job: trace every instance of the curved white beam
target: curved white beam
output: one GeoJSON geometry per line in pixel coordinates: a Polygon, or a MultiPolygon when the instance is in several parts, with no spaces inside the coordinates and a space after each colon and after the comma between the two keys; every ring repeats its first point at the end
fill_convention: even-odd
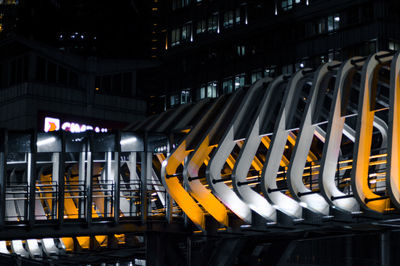
{"type": "Polygon", "coordinates": [[[302,218],[302,208],[297,201],[291,198],[280,191],[273,191],[278,188],[276,179],[284,152],[284,151],[290,132],[288,123],[293,115],[296,107],[293,104],[296,94],[300,90],[299,86],[303,85],[303,81],[308,70],[300,70],[294,74],[290,80],[286,90],[284,98],[277,120],[269,149],[268,150],[265,164],[262,171],[261,188],[266,198],[278,209],[284,213],[294,218],[302,218]]]}
{"type": "Polygon", "coordinates": [[[196,200],[203,206],[206,211],[220,223],[228,227],[228,209],[212,194],[210,190],[203,185],[199,178],[199,171],[201,166],[208,163],[207,160],[213,148],[213,144],[218,141],[217,137],[220,132],[224,130],[226,123],[230,123],[234,114],[235,104],[237,104],[237,100],[241,101],[241,92],[238,92],[231,96],[232,99],[225,105],[223,110],[209,128],[203,135],[192,153],[188,156],[184,165],[183,176],[183,182],[185,187],[196,200]]]}
{"type": "Polygon", "coordinates": [[[227,132],[225,132],[207,167],[206,174],[208,183],[214,194],[234,213],[246,222],[251,223],[252,216],[251,215],[251,210],[247,204],[242,201],[234,191],[223,182],[218,182],[221,178],[221,171],[224,165],[236,144],[235,136],[240,129],[242,129],[244,119],[247,119],[246,115],[254,106],[254,102],[257,102],[258,93],[256,92],[260,89],[263,89],[263,83],[270,80],[268,77],[260,80],[253,85],[246,94],[245,98],[239,107],[237,112],[232,122],[228,128],[227,132]]]}
{"type": "Polygon", "coordinates": [[[275,79],[269,85],[259,108],[258,109],[251,125],[251,129],[247,135],[243,146],[240,152],[232,173],[232,182],[234,190],[245,203],[254,211],[265,219],[272,221],[276,221],[276,211],[268,201],[259,193],[255,191],[252,187],[245,185],[240,185],[241,182],[247,182],[247,176],[251,166],[252,162],[256,155],[259,146],[263,138],[260,134],[262,123],[267,123],[270,121],[265,121],[266,116],[272,101],[277,101],[276,97],[277,91],[284,82],[284,78],[283,75],[275,79]]]}
{"type": "MultiPolygon", "coordinates": [[[[304,203],[303,205],[315,212],[327,215],[329,214],[329,205],[321,195],[317,192],[315,193],[305,186],[303,179],[304,170],[314,136],[319,132],[315,117],[319,114],[315,114],[318,103],[318,100],[324,100],[323,94],[324,95],[333,73],[328,69],[340,62],[334,61],[323,65],[316,71],[309,97],[305,110],[305,114],[303,117],[299,132],[288,168],[287,179],[288,187],[290,190],[293,197],[299,201],[304,203]]],[[[312,174],[311,172],[310,178],[312,178],[312,174]]]]}
{"type": "MultiPolygon", "coordinates": [[[[335,180],[339,156],[341,146],[342,136],[344,134],[352,140],[355,140],[355,133],[353,129],[345,124],[345,118],[346,108],[345,104],[347,95],[351,89],[350,82],[356,71],[356,67],[353,63],[353,60],[360,60],[360,57],[354,57],[343,63],[337,72],[335,86],[329,120],[328,121],[326,140],[323,150],[320,167],[320,171],[319,186],[321,193],[329,204],[347,212],[355,212],[359,211],[359,205],[353,196],[348,196],[337,188],[335,180]]],[[[362,61],[357,64],[362,66],[363,62],[362,61]]]]}

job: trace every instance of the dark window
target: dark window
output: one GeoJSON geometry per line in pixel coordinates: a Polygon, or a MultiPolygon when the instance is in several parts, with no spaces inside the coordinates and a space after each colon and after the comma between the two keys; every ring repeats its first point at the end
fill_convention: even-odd
{"type": "Polygon", "coordinates": [[[110,93],[111,91],[111,77],[108,75],[104,76],[103,75],[102,82],[102,91],[106,93],[110,93]]]}
{"type": "Polygon", "coordinates": [[[43,82],[45,81],[46,76],[45,67],[46,69],[45,63],[46,65],[45,59],[41,57],[37,57],[36,68],[36,77],[38,81],[43,82]]]}
{"type": "Polygon", "coordinates": [[[18,58],[17,61],[16,72],[17,70],[16,75],[16,84],[22,83],[23,81],[23,58],[18,58]]]}
{"type": "Polygon", "coordinates": [[[122,75],[120,74],[115,74],[117,75],[113,75],[112,86],[113,89],[112,92],[113,95],[120,95],[122,92],[122,75]]]}
{"type": "Polygon", "coordinates": [[[16,62],[14,59],[12,62],[11,60],[10,67],[10,85],[14,85],[16,82],[16,75],[17,69],[16,62]]]}
{"type": "Polygon", "coordinates": [[[29,81],[29,71],[30,67],[29,66],[30,60],[29,56],[25,55],[27,56],[24,56],[23,63],[23,80],[24,82],[29,81]]]}
{"type": "Polygon", "coordinates": [[[131,96],[132,86],[132,73],[124,73],[123,76],[123,81],[122,94],[127,96],[131,96]]]}
{"type": "Polygon", "coordinates": [[[59,69],[59,73],[58,80],[60,84],[66,85],[68,83],[67,70],[63,67],[60,66],[59,69]]]}
{"type": "Polygon", "coordinates": [[[47,81],[51,83],[56,83],[57,77],[57,65],[49,62],[47,68],[47,81]]]}
{"type": "Polygon", "coordinates": [[[70,74],[70,86],[76,88],[78,88],[78,83],[79,83],[78,81],[79,77],[78,79],[78,74],[75,72],[71,71],[70,74]]]}

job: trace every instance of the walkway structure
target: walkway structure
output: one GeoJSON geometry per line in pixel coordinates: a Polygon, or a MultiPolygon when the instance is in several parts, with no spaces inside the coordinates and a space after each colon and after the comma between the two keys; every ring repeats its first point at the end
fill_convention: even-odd
{"type": "Polygon", "coordinates": [[[0,131],[0,238],[9,242],[0,241],[0,253],[14,252],[22,256],[41,257],[43,252],[50,255],[92,245],[106,245],[113,241],[122,241],[125,233],[134,233],[138,242],[143,241],[140,234],[148,231],[221,232],[242,233],[250,230],[269,231],[278,230],[282,231],[309,226],[320,226],[345,220],[349,223],[382,221],[389,224],[400,208],[400,94],[400,56],[391,52],[380,52],[367,57],[355,57],[343,62],[326,63],[315,70],[303,69],[290,76],[283,75],[274,79],[264,78],[249,88],[244,88],[214,100],[206,99],[198,103],[186,105],[150,118],[133,127],[130,132],[90,133],[71,134],[63,132],[48,133],[0,131]]]}

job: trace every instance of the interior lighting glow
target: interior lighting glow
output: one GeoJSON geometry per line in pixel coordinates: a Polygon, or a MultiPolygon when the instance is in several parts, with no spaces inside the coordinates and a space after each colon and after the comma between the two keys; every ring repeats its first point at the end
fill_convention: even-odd
{"type": "Polygon", "coordinates": [[[121,143],[119,144],[124,145],[136,142],[137,140],[137,138],[136,137],[132,137],[130,138],[124,139],[119,142],[121,143]]]}
{"type": "Polygon", "coordinates": [[[42,139],[44,140],[37,141],[37,146],[41,146],[49,144],[56,141],[56,138],[54,137],[49,137],[51,138],[42,139]]]}

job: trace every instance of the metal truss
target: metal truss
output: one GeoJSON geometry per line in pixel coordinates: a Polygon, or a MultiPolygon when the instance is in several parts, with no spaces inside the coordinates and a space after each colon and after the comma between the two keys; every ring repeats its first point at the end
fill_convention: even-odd
{"type": "Polygon", "coordinates": [[[367,57],[354,57],[342,63],[336,61],[324,64],[315,70],[303,69],[290,76],[281,76],[273,80],[266,78],[259,81],[249,88],[242,89],[216,100],[202,118],[208,122],[198,122],[181,140],[162,164],[161,176],[168,192],[192,221],[202,230],[206,230],[204,219],[191,218],[197,212],[199,217],[213,216],[222,226],[226,226],[226,209],[235,214],[228,219],[239,218],[244,224],[255,225],[254,217],[261,217],[266,224],[306,222],[311,216],[314,221],[327,219],[341,213],[352,216],[364,213],[383,214],[394,212],[399,205],[397,122],[398,55],[391,52],[380,52],[367,57]],[[184,194],[189,200],[181,202],[184,194]],[[179,152],[179,160],[174,159],[179,152]]]}
{"type": "Polygon", "coordinates": [[[368,216],[384,220],[400,208],[399,128],[400,122],[399,99],[400,55],[389,52],[380,52],[367,57],[355,57],[343,62],[334,61],[322,65],[316,70],[302,69],[292,75],[261,79],[253,85],[215,99],[206,99],[149,118],[136,126],[132,132],[86,133],[73,134],[64,132],[37,133],[2,130],[0,134],[0,238],[0,253],[14,252],[23,256],[35,257],[44,252],[62,253],[77,246],[101,245],[125,232],[140,233],[149,230],[186,230],[191,223],[201,232],[237,232],[242,228],[258,230],[293,228],[346,220],[356,224],[355,218],[368,216]],[[9,229],[15,230],[13,235],[9,233],[9,229]]]}

